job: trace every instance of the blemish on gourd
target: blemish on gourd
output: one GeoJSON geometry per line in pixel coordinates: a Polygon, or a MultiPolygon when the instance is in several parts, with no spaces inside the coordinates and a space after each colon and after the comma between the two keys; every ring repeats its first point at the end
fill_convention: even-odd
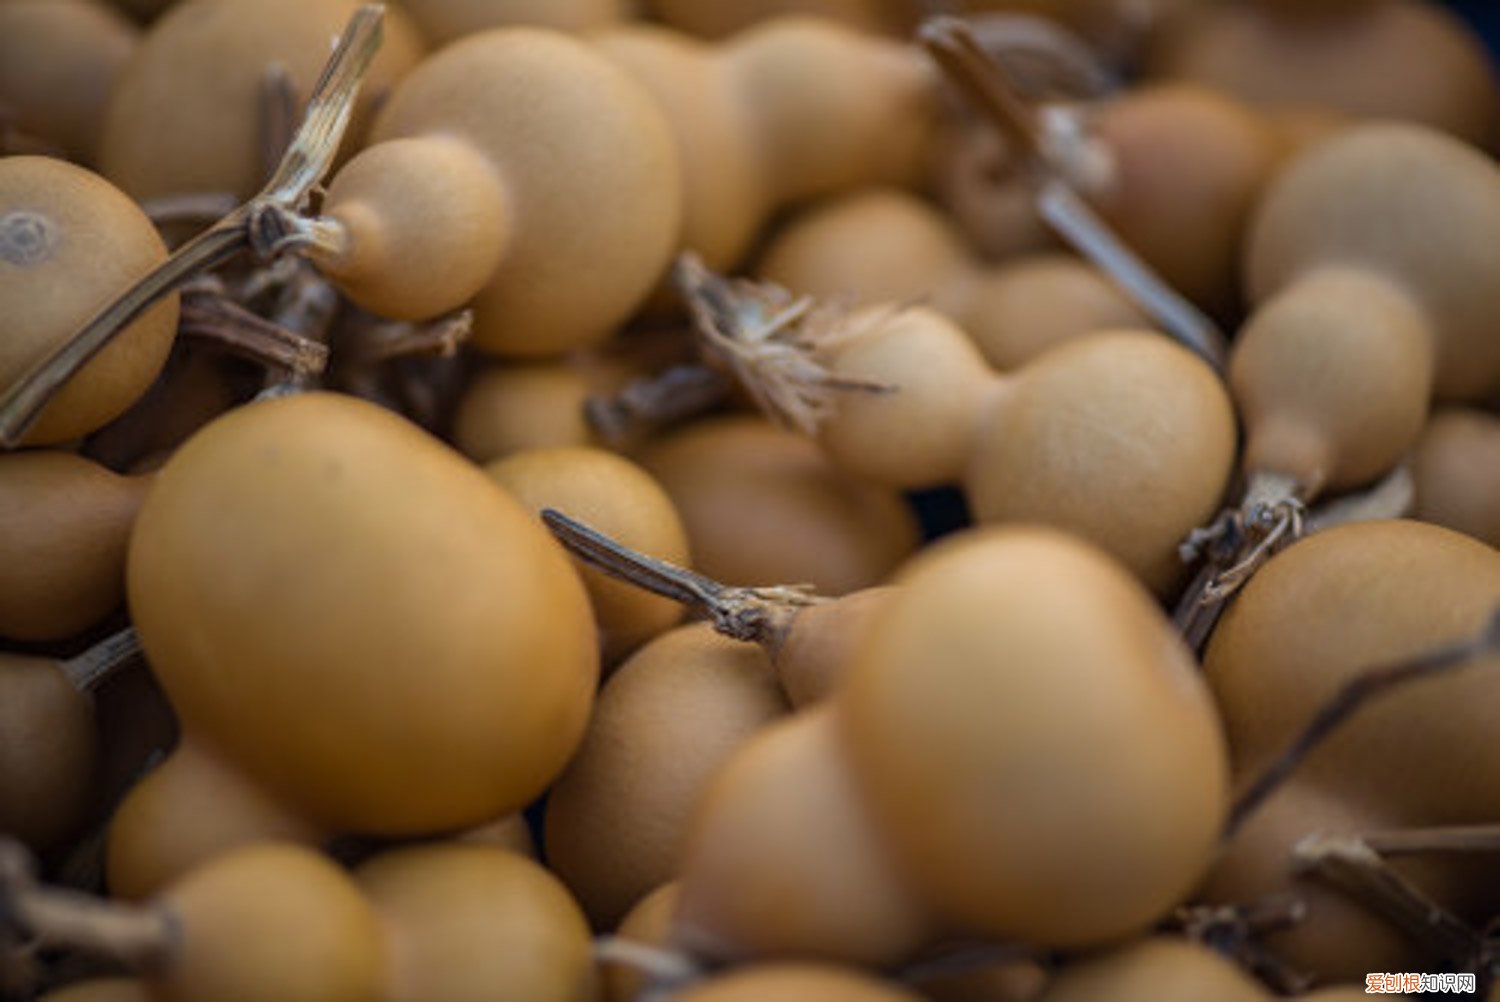
{"type": "Polygon", "coordinates": [[[50,258],[56,242],[56,228],[45,216],[29,211],[17,210],[0,217],[0,260],[18,267],[32,267],[50,258]]]}

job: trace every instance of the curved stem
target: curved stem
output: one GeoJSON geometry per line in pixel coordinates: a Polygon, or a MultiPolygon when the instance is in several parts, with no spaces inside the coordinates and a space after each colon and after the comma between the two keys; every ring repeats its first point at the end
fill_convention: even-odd
{"type": "Polygon", "coordinates": [[[276,240],[280,215],[301,211],[314,188],[331,165],[350,118],[361,79],[380,44],[383,7],[367,3],[353,14],[320,78],[295,139],[262,193],[186,244],[20,377],[0,398],[0,446],[14,448],[54,394],[124,328],[157,301],[198,272],[216,266],[247,248],[266,258],[285,251],[287,245],[276,240]]]}
{"type": "Polygon", "coordinates": [[[100,641],[81,653],[61,663],[62,672],[77,691],[84,693],[92,692],[118,669],[140,657],[144,652],[138,635],[133,627],[127,627],[100,641]]]}
{"type": "Polygon", "coordinates": [[[808,586],[799,585],[762,588],[727,586],[697,573],[634,550],[550,507],[541,513],[542,520],[557,539],[579,559],[605,573],[709,615],[717,631],[734,639],[773,647],[780,644],[800,608],[826,600],[811,595],[808,586]]]}
{"type": "Polygon", "coordinates": [[[41,948],[75,948],[112,959],[137,972],[150,975],[165,970],[172,961],[180,937],[177,924],[169,912],[161,907],[124,905],[74,891],[43,886],[36,880],[31,856],[18,841],[0,837],[0,927],[10,927],[22,942],[41,948]]]}
{"type": "Polygon", "coordinates": [[[1462,667],[1500,648],[1500,608],[1496,608],[1483,630],[1473,636],[1404,661],[1363,671],[1349,681],[1313,718],[1277,758],[1272,761],[1235,801],[1226,829],[1226,838],[1233,836],[1245,822],[1318,746],[1324,743],[1338,727],[1372,698],[1416,680],[1434,677],[1462,667]]]}

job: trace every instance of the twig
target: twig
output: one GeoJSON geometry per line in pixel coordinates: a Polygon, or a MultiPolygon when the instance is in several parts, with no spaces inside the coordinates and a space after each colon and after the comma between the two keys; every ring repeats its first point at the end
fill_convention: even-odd
{"type": "Polygon", "coordinates": [[[1246,820],[1295,770],[1315,749],[1329,738],[1339,726],[1367,702],[1380,694],[1418,680],[1435,677],[1465,666],[1500,647],[1500,608],[1496,608],[1482,631],[1473,636],[1401,662],[1364,671],[1347,682],[1341,689],[1314,717],[1277,758],[1272,761],[1237,799],[1231,811],[1225,838],[1230,837],[1240,829],[1246,820]]]}
{"type": "Polygon", "coordinates": [[[350,118],[360,81],[380,44],[383,7],[368,3],[354,12],[316,86],[295,139],[266,187],[255,197],[183,246],[24,374],[0,396],[0,446],[15,447],[54,394],[108,342],[158,300],[198,273],[224,262],[247,249],[266,261],[314,241],[317,223],[299,217],[315,187],[331,165],[350,118]]]}

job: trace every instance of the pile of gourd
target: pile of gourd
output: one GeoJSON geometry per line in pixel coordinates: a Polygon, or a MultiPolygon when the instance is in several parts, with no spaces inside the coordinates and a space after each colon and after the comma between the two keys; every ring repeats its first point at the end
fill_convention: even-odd
{"type": "Polygon", "coordinates": [[[1121,1002],[1363,997],[1368,974],[1465,975],[1482,994],[1500,971],[1500,755],[1500,166],[1500,89],[1482,46],[1450,13],[1424,0],[1055,0],[933,5],[891,0],[394,0],[382,11],[330,0],[0,0],[0,438],[0,770],[0,996],[60,1002],[490,1000],[1121,1002]],[[1184,346],[1110,256],[1079,257],[1050,230],[1042,193],[1063,187],[1152,279],[1230,333],[1227,358],[1184,346]],[[318,141],[303,104],[343,86],[338,157],[288,199],[261,189],[318,141]],[[941,56],[954,37],[980,45],[1022,128],[997,133],[941,56]],[[324,64],[349,23],[384,33],[356,93],[324,64]],[[1223,613],[1205,639],[1183,629],[1207,580],[1223,613]],[[1382,689],[1321,731],[1308,725],[1366,689],[1382,689]],[[92,355],[75,337],[111,317],[92,355]],[[1370,671],[1421,676],[1387,692],[1370,671]]]}

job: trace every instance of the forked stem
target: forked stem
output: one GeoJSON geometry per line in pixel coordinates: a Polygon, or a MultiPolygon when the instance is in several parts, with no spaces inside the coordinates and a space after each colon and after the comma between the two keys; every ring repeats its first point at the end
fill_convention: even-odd
{"type": "Polygon", "coordinates": [[[673,269],[673,280],[689,307],[704,357],[727,370],[750,393],[762,411],[779,424],[811,436],[836,407],[837,395],[844,392],[887,393],[898,388],[872,381],[838,376],[817,360],[819,350],[866,331],[891,314],[872,313],[857,319],[838,306],[821,303],[809,296],[796,297],[775,283],[732,280],[709,269],[691,251],[680,256],[673,269]]]}
{"type": "Polygon", "coordinates": [[[1273,761],[1257,777],[1234,802],[1224,837],[1232,837],[1246,821],[1316,748],[1326,741],[1349,717],[1376,696],[1418,680],[1436,677],[1466,666],[1486,655],[1500,649],[1500,608],[1496,608],[1483,630],[1473,636],[1397,663],[1365,670],[1347,682],[1273,761]]]}
{"type": "Polygon", "coordinates": [[[1142,258],[1129,248],[1074,187],[1081,182],[1087,190],[1105,185],[1112,170],[1107,152],[1081,135],[1049,129],[1035,107],[1026,99],[1006,63],[987,51],[967,21],[947,16],[928,19],[919,29],[919,40],[946,75],[1018,150],[1031,166],[1038,212],[1043,220],[1073,248],[1100,268],[1126,295],[1160,323],[1167,333],[1195,352],[1222,375],[1227,363],[1227,340],[1212,319],[1167,284],[1142,258]]]}
{"type": "Polygon", "coordinates": [[[265,260],[309,243],[316,235],[299,215],[313,190],[331,165],[349,121],[362,77],[380,44],[383,7],[368,3],[354,12],[318,82],[296,136],[266,187],[251,200],[187,243],[26,372],[0,396],[0,446],[15,448],[54,394],[118,333],[156,302],[194,275],[224,262],[248,248],[265,260]]]}
{"type": "Polygon", "coordinates": [[[323,372],[329,359],[327,346],[248,310],[219,293],[188,291],[182,297],[181,333],[209,340],[233,355],[303,378],[313,377],[323,372]]]}
{"type": "Polygon", "coordinates": [[[34,863],[26,849],[16,840],[0,836],[0,929],[12,934],[5,938],[35,948],[72,948],[117,961],[137,973],[148,975],[162,971],[171,963],[181,934],[171,913],[160,907],[121,904],[71,890],[44,886],[36,879],[34,863]]]}
{"type": "Polygon", "coordinates": [[[717,631],[731,638],[775,648],[783,641],[793,619],[802,608],[825,600],[811,594],[808,586],[742,587],[728,586],[697,573],[631,549],[559,511],[543,509],[542,520],[557,539],[579,559],[605,573],[709,615],[717,631]]]}
{"type": "Polygon", "coordinates": [[[1281,994],[1300,994],[1312,986],[1313,978],[1289,966],[1261,943],[1265,936],[1293,928],[1306,918],[1307,904],[1299,898],[1273,897],[1243,904],[1183,906],[1176,911],[1168,926],[1234,960],[1242,967],[1281,994]]]}

